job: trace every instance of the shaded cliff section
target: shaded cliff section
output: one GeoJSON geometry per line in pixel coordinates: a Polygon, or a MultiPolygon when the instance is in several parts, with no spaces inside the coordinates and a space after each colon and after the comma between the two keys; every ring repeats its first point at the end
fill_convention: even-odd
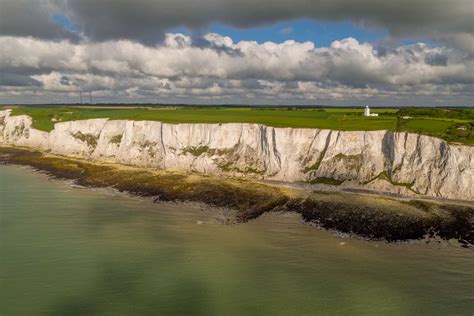
{"type": "Polygon", "coordinates": [[[32,119],[27,116],[11,116],[9,110],[0,111],[0,143],[33,148],[57,154],[102,162],[110,162],[149,168],[190,172],[208,175],[307,183],[318,189],[361,189],[405,195],[418,195],[470,201],[474,200],[474,147],[449,144],[441,139],[403,132],[399,133],[386,131],[352,132],[312,129],[276,128],[253,124],[166,124],[159,122],[97,119],[56,123],[54,130],[48,133],[32,128],[32,119]]]}
{"type": "Polygon", "coordinates": [[[0,164],[11,164],[29,166],[46,173],[55,178],[69,180],[81,186],[100,188],[111,188],[139,196],[151,198],[158,202],[199,202],[214,207],[229,209],[225,223],[229,224],[246,222],[269,212],[295,212],[300,214],[305,222],[319,227],[373,240],[401,241],[434,237],[447,240],[456,238],[463,247],[471,247],[474,243],[474,208],[466,206],[436,204],[419,201],[400,201],[377,197],[358,196],[341,193],[328,193],[292,190],[270,186],[246,180],[231,179],[191,175],[175,172],[156,171],[145,169],[108,164],[93,163],[82,160],[47,154],[38,151],[0,146],[0,164]]]}

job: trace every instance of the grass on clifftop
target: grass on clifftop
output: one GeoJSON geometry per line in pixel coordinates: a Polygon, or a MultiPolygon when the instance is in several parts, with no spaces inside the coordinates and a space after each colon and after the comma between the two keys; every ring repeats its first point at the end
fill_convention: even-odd
{"type": "Polygon", "coordinates": [[[55,107],[38,107],[31,106],[14,108],[13,115],[25,114],[34,118],[33,126],[39,130],[49,131],[54,128],[54,123],[59,122],[95,118],[102,118],[159,121],[167,123],[255,123],[278,127],[321,128],[344,130],[394,130],[396,126],[395,110],[388,109],[379,111],[382,115],[377,118],[366,118],[362,116],[361,110],[347,109],[290,109],[284,108],[280,109],[270,108],[206,108],[190,107],[163,109],[143,108],[123,108],[113,109],[109,108],[55,107]]]}
{"type": "Polygon", "coordinates": [[[111,106],[105,107],[94,106],[54,107],[21,106],[13,109],[13,115],[27,114],[33,118],[33,127],[45,131],[52,131],[55,123],[76,120],[98,118],[161,121],[167,123],[255,123],[278,127],[311,128],[318,128],[348,131],[371,131],[376,130],[407,131],[441,138],[451,142],[457,142],[468,145],[474,146],[474,109],[436,109],[424,108],[390,109],[373,109],[372,113],[378,113],[379,117],[363,117],[363,109],[323,108],[239,108],[217,107],[133,107],[119,106],[115,108],[111,106]]]}

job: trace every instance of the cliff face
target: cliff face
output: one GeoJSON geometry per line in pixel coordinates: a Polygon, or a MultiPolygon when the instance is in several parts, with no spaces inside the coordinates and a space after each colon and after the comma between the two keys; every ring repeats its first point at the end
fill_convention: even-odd
{"type": "Polygon", "coordinates": [[[418,194],[455,199],[474,200],[474,147],[451,145],[440,139],[402,132],[396,133],[387,131],[353,132],[313,129],[277,128],[254,124],[166,124],[159,122],[98,119],[57,123],[50,133],[39,131],[31,127],[32,119],[27,116],[10,116],[10,110],[0,111],[0,143],[36,148],[58,154],[108,162],[114,162],[144,167],[188,171],[217,175],[223,174],[249,178],[296,182],[328,183],[350,188],[359,188],[405,194],[418,194]]]}

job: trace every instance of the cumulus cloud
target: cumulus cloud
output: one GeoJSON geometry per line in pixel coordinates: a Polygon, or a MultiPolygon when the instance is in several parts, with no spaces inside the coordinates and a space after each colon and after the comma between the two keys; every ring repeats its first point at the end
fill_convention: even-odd
{"type": "Polygon", "coordinates": [[[105,99],[117,97],[150,101],[183,100],[210,101],[234,103],[242,101],[256,103],[263,101],[273,103],[312,103],[322,100],[363,100],[378,98],[387,100],[412,98],[417,96],[441,102],[450,102],[457,97],[457,103],[472,99],[474,64],[473,59],[454,49],[445,47],[431,47],[424,44],[417,44],[385,49],[351,38],[335,41],[328,47],[316,47],[314,43],[289,41],[281,43],[268,42],[260,44],[250,41],[233,42],[231,38],[211,33],[197,44],[188,36],[181,34],[166,34],[164,44],[156,46],[148,46],[132,40],[118,40],[99,42],[88,42],[54,41],[20,37],[0,36],[0,70],[2,74],[0,96],[6,99],[19,93],[41,97],[46,94],[67,97],[77,95],[77,91],[91,91],[105,99]]]}

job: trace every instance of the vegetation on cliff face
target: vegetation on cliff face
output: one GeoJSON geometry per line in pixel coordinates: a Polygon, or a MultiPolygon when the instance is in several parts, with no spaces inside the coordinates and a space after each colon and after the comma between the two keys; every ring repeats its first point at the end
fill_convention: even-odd
{"type": "Polygon", "coordinates": [[[318,177],[308,182],[311,184],[319,184],[336,185],[341,185],[344,181],[339,180],[331,178],[325,177],[318,177]]]}
{"type": "MultiPolygon", "coordinates": [[[[23,125],[18,125],[17,127],[16,125],[13,133],[14,136],[18,137],[24,134],[25,134],[25,126],[23,125]]],[[[25,136],[27,136],[26,134],[25,136]]]]}
{"type": "Polygon", "coordinates": [[[266,212],[277,212],[286,211],[300,213],[306,222],[315,224],[321,227],[372,239],[392,241],[424,238],[426,236],[438,236],[445,239],[455,238],[466,246],[474,244],[473,226],[474,218],[474,209],[469,207],[436,204],[419,201],[405,202],[382,198],[366,197],[339,193],[295,192],[254,182],[148,170],[129,167],[99,164],[53,156],[46,156],[40,152],[0,146],[0,163],[27,165],[48,173],[56,178],[74,180],[77,184],[85,186],[114,188],[121,191],[168,202],[185,201],[206,203],[211,206],[230,208],[236,210],[235,222],[245,222],[260,216],[266,212]]]}
{"type": "Polygon", "coordinates": [[[73,137],[83,142],[87,143],[88,146],[92,148],[95,148],[97,145],[98,137],[95,136],[91,134],[84,134],[80,132],[75,132],[77,133],[72,134],[73,137]]]}
{"type": "Polygon", "coordinates": [[[198,157],[202,155],[203,154],[207,154],[212,155],[214,154],[216,150],[215,149],[211,149],[207,146],[199,146],[195,147],[190,147],[183,150],[183,154],[189,153],[196,157],[198,157]]]}
{"type": "Polygon", "coordinates": [[[111,136],[110,143],[118,145],[119,144],[120,144],[123,137],[123,135],[121,134],[117,134],[119,135],[114,135],[112,138],[111,136]]]}
{"type": "Polygon", "coordinates": [[[313,171],[317,171],[318,170],[323,159],[326,151],[325,149],[324,151],[320,153],[319,157],[315,163],[307,167],[303,170],[305,174],[313,171]]]}
{"type": "Polygon", "coordinates": [[[367,184],[379,179],[387,181],[391,184],[395,186],[400,186],[404,187],[417,194],[419,194],[421,193],[413,189],[413,187],[414,183],[405,183],[394,181],[390,175],[385,171],[384,171],[380,173],[380,174],[366,182],[363,184],[367,184]]]}

